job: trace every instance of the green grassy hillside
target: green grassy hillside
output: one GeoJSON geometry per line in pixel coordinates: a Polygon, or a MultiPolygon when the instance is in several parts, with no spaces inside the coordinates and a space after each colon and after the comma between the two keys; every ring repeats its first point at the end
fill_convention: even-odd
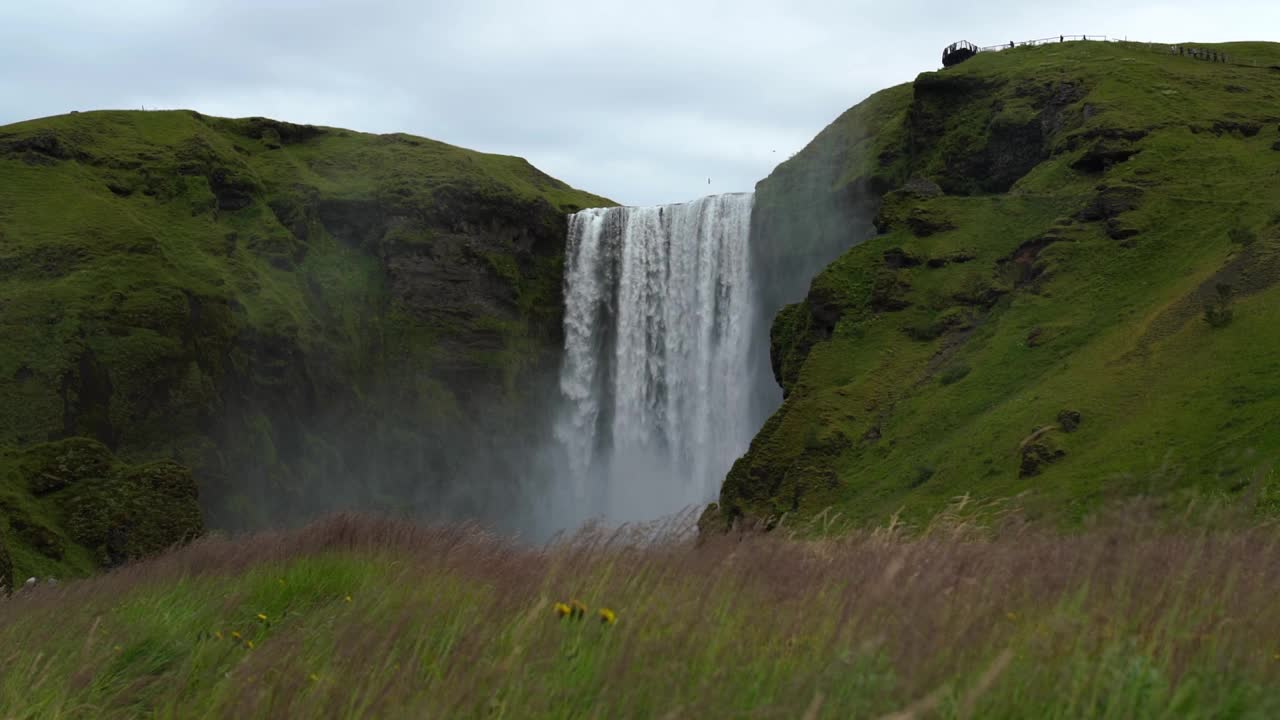
{"type": "MultiPolygon", "coordinates": [[[[875,95],[831,124],[813,143],[760,184],[752,241],[767,246],[806,246],[834,233],[861,240],[852,221],[822,209],[879,200],[875,237],[849,250],[812,281],[806,300],[779,313],[773,324],[773,366],[787,397],[725,481],[719,510],[721,521],[814,513],[831,506],[854,520],[933,511],[953,496],[1002,497],[1024,494],[1028,510],[1070,520],[1109,498],[1187,490],[1216,494],[1242,493],[1254,471],[1280,457],[1280,89],[1280,44],[1248,43],[1211,46],[1257,67],[1206,63],[1143,44],[1076,42],[988,54],[875,95]]],[[[1273,504],[1280,488],[1264,487],[1260,502],[1273,504]]]]}
{"type": "Polygon", "coordinates": [[[189,112],[112,112],[77,113],[0,127],[0,409],[0,476],[0,500],[10,508],[0,532],[21,573],[83,570],[86,563],[39,552],[14,518],[21,516],[66,547],[79,546],[61,503],[37,493],[26,456],[44,443],[74,437],[93,438],[108,450],[112,467],[172,458],[192,470],[209,516],[217,526],[243,526],[358,500],[371,506],[391,497],[428,503],[440,478],[462,474],[471,458],[485,453],[457,438],[505,437],[515,442],[541,432],[529,414],[536,401],[530,380],[554,368],[560,344],[561,270],[566,212],[609,201],[574,190],[518,158],[483,154],[408,135],[374,135],[253,118],[230,121],[189,112]]]}

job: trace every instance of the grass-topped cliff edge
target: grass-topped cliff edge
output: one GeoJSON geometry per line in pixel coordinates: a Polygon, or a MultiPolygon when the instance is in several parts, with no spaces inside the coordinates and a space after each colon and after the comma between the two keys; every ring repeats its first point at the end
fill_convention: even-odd
{"type": "MultiPolygon", "coordinates": [[[[440,501],[439,479],[461,475],[485,449],[469,445],[493,436],[514,443],[543,431],[532,415],[540,376],[555,369],[561,334],[561,270],[566,212],[610,202],[550,178],[519,158],[480,153],[409,135],[376,135],[255,118],[231,120],[189,112],[80,112],[0,127],[0,422],[0,540],[22,576],[82,573],[109,561],[108,529],[122,549],[144,534],[148,514],[188,519],[198,490],[215,525],[250,526],[311,509],[397,500],[417,506],[440,501]],[[186,489],[171,496],[146,492],[135,501],[113,495],[138,465],[175,460],[170,477],[186,489]],[[81,535],[73,518],[81,493],[93,490],[118,500],[103,527],[81,535]]],[[[199,513],[176,536],[199,531],[199,513]]]]}
{"type": "MultiPolygon", "coordinates": [[[[1230,495],[1245,490],[1255,470],[1280,458],[1280,105],[1280,44],[1246,43],[1206,46],[1257,66],[1214,64],[1170,53],[1166,47],[1122,43],[1070,42],[980,55],[956,67],[878,93],[844,115],[758,186],[753,243],[791,248],[862,240],[869,215],[858,224],[856,206],[878,206],[871,239],[845,253],[814,279],[804,302],[785,308],[773,322],[771,359],[787,398],[726,479],[719,508],[721,522],[832,510],[866,522],[899,510],[927,515],[958,494],[989,498],[1026,494],[1027,510],[1072,520],[1111,497],[1183,491],[1230,495]]],[[[1260,505],[1276,506],[1280,487],[1261,487],[1260,505]]]]}

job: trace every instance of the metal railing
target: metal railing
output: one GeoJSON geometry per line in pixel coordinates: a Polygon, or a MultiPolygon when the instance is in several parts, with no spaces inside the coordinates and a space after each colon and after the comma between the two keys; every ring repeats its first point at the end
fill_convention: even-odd
{"type": "Polygon", "coordinates": [[[1132,41],[1127,38],[1115,38],[1103,35],[1060,35],[1046,38],[978,47],[966,41],[953,44],[944,51],[944,56],[961,48],[977,53],[1002,51],[1016,48],[1048,45],[1073,41],[1095,41],[1119,43],[1135,46],[1148,51],[1172,54],[1207,62],[1225,64],[1243,67],[1268,68],[1280,71],[1280,64],[1262,63],[1255,60],[1238,58],[1218,50],[1200,48],[1184,45],[1132,41]]]}
{"type": "Polygon", "coordinates": [[[1107,41],[1111,39],[1106,36],[1102,35],[1061,35],[1048,38],[1044,38],[1019,42],[1010,41],[1010,43],[983,47],[979,48],[978,52],[996,52],[1017,47],[1036,46],[1071,41],[1107,41]]]}

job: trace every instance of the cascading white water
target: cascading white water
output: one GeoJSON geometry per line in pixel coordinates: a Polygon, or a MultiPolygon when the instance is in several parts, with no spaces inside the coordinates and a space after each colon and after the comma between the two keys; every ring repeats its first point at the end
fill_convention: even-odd
{"type": "Polygon", "coordinates": [[[749,402],[756,383],[748,376],[754,295],[750,277],[748,237],[753,194],[745,193],[714,196],[679,205],[593,209],[571,215],[567,249],[565,343],[561,388],[566,407],[555,431],[568,454],[578,514],[616,521],[647,520],[713,499],[732,462],[745,451],[754,429],[749,402]]]}

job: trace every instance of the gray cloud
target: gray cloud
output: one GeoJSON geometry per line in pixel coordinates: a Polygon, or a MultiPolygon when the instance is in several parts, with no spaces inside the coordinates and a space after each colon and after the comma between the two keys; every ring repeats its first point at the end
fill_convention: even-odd
{"type": "Polygon", "coordinates": [[[48,0],[0,10],[0,124],[82,108],[187,107],[218,116],[262,115],[373,132],[405,131],[484,151],[517,154],[571,184],[632,204],[684,201],[709,192],[747,190],[845,109],[875,91],[937,67],[940,48],[962,37],[986,45],[1058,34],[1090,33],[1166,42],[1256,40],[1259,29],[1280,27],[1280,7],[1273,3],[1142,2],[1124,7],[1094,0],[1066,4],[1004,1],[979,4],[845,0],[633,1],[408,0],[280,2],[244,0],[118,0],[112,3],[48,0]]]}

